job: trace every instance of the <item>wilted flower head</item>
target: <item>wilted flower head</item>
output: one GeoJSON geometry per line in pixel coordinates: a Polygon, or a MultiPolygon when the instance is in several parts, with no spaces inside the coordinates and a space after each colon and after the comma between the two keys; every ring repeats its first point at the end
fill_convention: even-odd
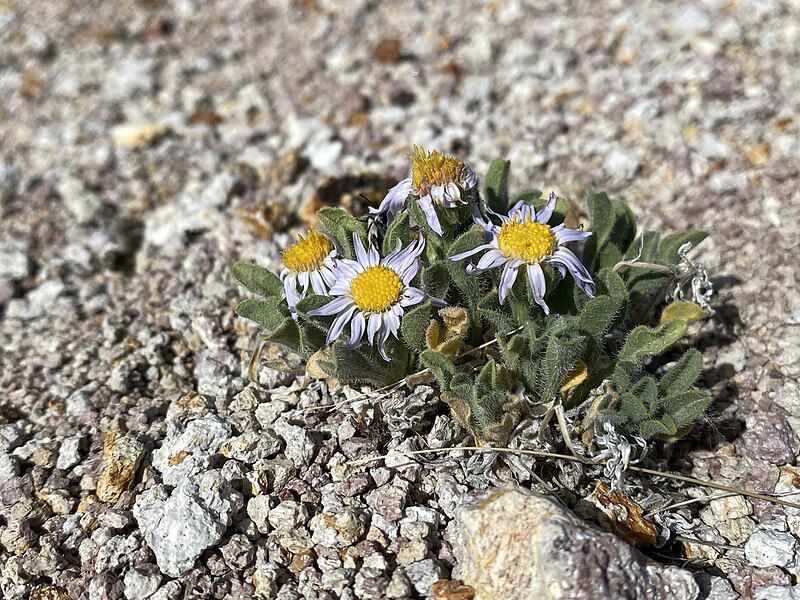
{"type": "Polygon", "coordinates": [[[411,165],[410,176],[391,188],[377,209],[369,209],[374,214],[387,214],[389,221],[403,208],[409,197],[416,197],[430,227],[440,236],[444,233],[434,208],[434,204],[438,204],[448,209],[465,203],[461,193],[477,186],[477,178],[472,169],[456,158],[437,151],[429,152],[419,146],[414,146],[410,158],[411,165]]]}
{"type": "Polygon", "coordinates": [[[308,230],[306,237],[298,234],[298,241],[290,246],[284,251],[283,258],[284,267],[280,274],[285,299],[293,312],[297,303],[308,294],[309,285],[316,294],[327,295],[328,289],[335,281],[333,271],[335,264],[336,251],[332,242],[328,237],[314,230],[308,230]]]}
{"type": "Polygon", "coordinates": [[[455,262],[486,250],[476,266],[469,265],[467,269],[472,275],[503,266],[499,287],[499,302],[504,303],[517,277],[519,268],[525,266],[535,302],[549,315],[549,308],[544,300],[546,285],[541,263],[551,263],[564,276],[569,272],[581,290],[590,297],[594,297],[595,285],[589,273],[572,251],[563,246],[567,243],[584,239],[592,234],[579,229],[572,229],[561,224],[551,228],[547,223],[552,216],[556,202],[556,195],[551,193],[547,205],[537,213],[534,208],[521,201],[514,206],[507,216],[497,215],[503,224],[497,225],[485,221],[481,223],[490,241],[471,250],[451,257],[455,262]]]}
{"type": "Polygon", "coordinates": [[[350,337],[349,346],[353,347],[361,341],[365,333],[370,344],[376,345],[384,360],[389,361],[384,345],[390,335],[397,337],[404,308],[420,303],[428,297],[422,290],[409,285],[420,270],[421,263],[419,258],[424,248],[424,239],[419,239],[403,248],[399,241],[396,249],[382,259],[374,246],[365,249],[360,237],[354,233],[353,240],[357,260],[339,259],[334,273],[335,281],[329,294],[338,298],[323,306],[308,313],[313,316],[324,316],[337,315],[328,331],[326,343],[331,344],[341,336],[346,325],[350,322],[350,337]]]}

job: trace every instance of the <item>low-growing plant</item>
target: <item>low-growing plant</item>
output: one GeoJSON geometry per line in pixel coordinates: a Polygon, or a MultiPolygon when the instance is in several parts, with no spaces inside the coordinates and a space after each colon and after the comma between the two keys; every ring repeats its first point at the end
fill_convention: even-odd
{"type": "Polygon", "coordinates": [[[661,236],[658,232],[638,232],[633,214],[625,203],[594,191],[586,194],[588,228],[577,224],[575,207],[565,199],[528,188],[512,195],[508,188],[510,162],[498,158],[490,165],[481,193],[475,173],[458,158],[414,148],[409,176],[389,191],[380,206],[361,219],[340,208],[324,207],[317,213],[324,232],[312,231],[285,250],[280,276],[256,264],[237,262],[232,269],[236,280],[260,298],[241,301],[236,313],[259,324],[267,338],[307,358],[310,373],[345,382],[385,386],[426,370],[433,374],[452,413],[481,443],[506,444],[516,423],[537,405],[586,406],[591,430],[613,430],[647,439],[674,439],[687,432],[710,404],[710,394],[693,388],[702,367],[702,354],[690,348],[657,379],[651,361],[683,342],[689,324],[710,314],[711,287],[701,266],[687,258],[687,252],[706,238],[706,232],[690,230],[661,236]]]}

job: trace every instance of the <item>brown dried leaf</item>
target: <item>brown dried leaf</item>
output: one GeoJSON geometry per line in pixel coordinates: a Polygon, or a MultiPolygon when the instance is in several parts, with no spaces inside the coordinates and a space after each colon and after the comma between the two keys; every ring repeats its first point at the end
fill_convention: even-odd
{"type": "Polygon", "coordinates": [[[643,517],[644,511],[640,505],[619,491],[611,492],[610,488],[602,482],[598,483],[590,498],[595,507],[599,509],[600,524],[606,529],[635,546],[640,547],[652,545],[657,540],[658,530],[654,524],[643,517]]]}

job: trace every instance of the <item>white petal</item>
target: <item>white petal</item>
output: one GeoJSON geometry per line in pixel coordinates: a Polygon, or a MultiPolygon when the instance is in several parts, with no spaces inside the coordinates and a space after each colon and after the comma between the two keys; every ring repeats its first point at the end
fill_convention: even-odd
{"type": "Polygon", "coordinates": [[[311,310],[308,314],[312,316],[328,316],[348,310],[350,307],[355,305],[352,299],[348,297],[339,297],[324,305],[316,309],[311,310]]]}
{"type": "Polygon", "coordinates": [[[572,242],[584,240],[592,235],[592,233],[588,231],[584,231],[580,229],[567,228],[562,224],[552,228],[553,235],[554,234],[559,245],[572,242]]]}
{"type": "Polygon", "coordinates": [[[326,343],[330,344],[337,340],[341,335],[346,325],[350,320],[357,307],[354,305],[344,312],[341,313],[335,318],[327,335],[326,343]]]}
{"type": "Polygon", "coordinates": [[[367,336],[371,345],[374,341],[374,337],[381,327],[382,323],[382,318],[380,313],[374,313],[369,316],[369,319],[367,325],[367,336]]]}
{"type": "Polygon", "coordinates": [[[538,262],[527,266],[527,272],[533,295],[535,301],[543,310],[545,314],[549,314],[549,308],[543,298],[546,288],[546,284],[543,272],[538,262]]]}
{"type": "Polygon", "coordinates": [[[404,285],[408,285],[414,278],[418,273],[421,267],[421,261],[418,259],[400,274],[402,281],[404,285]]]}
{"type": "Polygon", "coordinates": [[[538,222],[546,224],[551,218],[555,208],[557,199],[555,192],[551,192],[549,196],[548,202],[536,215],[536,219],[538,222]]]}
{"type": "Polygon", "coordinates": [[[492,244],[483,244],[471,250],[461,253],[455,255],[450,257],[450,261],[459,261],[485,250],[491,250],[496,247],[492,244]]]}
{"type": "Polygon", "coordinates": [[[315,294],[322,295],[327,295],[328,291],[328,287],[323,279],[322,274],[318,271],[314,271],[316,272],[312,272],[310,277],[311,285],[315,294]]]}
{"type": "Polygon", "coordinates": [[[488,270],[497,267],[507,261],[507,257],[498,250],[492,249],[482,256],[476,265],[479,270],[488,270]]]}
{"type": "Polygon", "coordinates": [[[421,198],[418,202],[418,205],[425,215],[427,223],[434,232],[441,236],[443,235],[443,231],[437,215],[430,195],[421,198]]]}
{"type": "Polygon", "coordinates": [[[518,265],[516,265],[512,262],[507,262],[501,274],[499,285],[499,296],[500,304],[504,304],[505,301],[515,282],[518,272],[518,265]]]}
{"type": "Polygon", "coordinates": [[[367,266],[369,265],[367,253],[362,241],[359,235],[354,231],[352,235],[355,252],[358,263],[363,266],[367,266]]]}
{"type": "Polygon", "coordinates": [[[350,339],[348,346],[352,348],[360,342],[363,336],[365,325],[365,318],[363,312],[359,311],[354,316],[351,323],[351,332],[350,339]]]}
{"type": "Polygon", "coordinates": [[[400,326],[400,320],[398,316],[392,311],[387,311],[384,315],[384,325],[392,335],[397,338],[398,331],[400,326]]]}
{"type": "Polygon", "coordinates": [[[413,287],[407,287],[403,293],[400,302],[400,306],[405,307],[412,306],[421,303],[426,297],[425,293],[417,288],[413,287]]]}

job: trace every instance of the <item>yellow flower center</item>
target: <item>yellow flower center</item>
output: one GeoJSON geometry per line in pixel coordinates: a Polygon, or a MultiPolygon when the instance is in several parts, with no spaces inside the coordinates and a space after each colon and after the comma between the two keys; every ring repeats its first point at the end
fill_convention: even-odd
{"type": "Polygon", "coordinates": [[[318,270],[324,260],[333,249],[333,245],[330,239],[324,235],[314,230],[309,230],[305,238],[301,235],[298,236],[298,241],[285,250],[283,257],[284,265],[291,270],[297,272],[305,272],[318,270]]]}
{"type": "Polygon", "coordinates": [[[410,156],[412,187],[419,192],[427,192],[432,185],[444,185],[448,183],[456,183],[460,180],[464,163],[454,157],[443,154],[438,151],[429,152],[415,145],[410,156]]]}
{"type": "Polygon", "coordinates": [[[358,308],[365,311],[378,312],[386,310],[399,299],[403,289],[402,281],[395,271],[387,267],[378,265],[368,268],[353,279],[350,288],[351,295],[358,308]]]}
{"type": "Polygon", "coordinates": [[[520,222],[516,218],[502,225],[498,237],[498,244],[500,250],[506,257],[520,259],[528,263],[537,262],[551,252],[555,244],[555,236],[549,226],[544,224],[527,220],[520,222]]]}

